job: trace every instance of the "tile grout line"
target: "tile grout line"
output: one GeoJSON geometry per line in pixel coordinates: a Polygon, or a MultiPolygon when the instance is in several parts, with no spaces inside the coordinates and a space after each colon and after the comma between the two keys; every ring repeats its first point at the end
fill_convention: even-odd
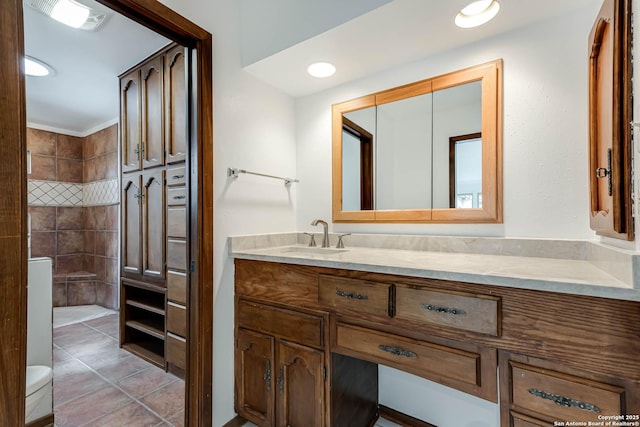
{"type": "MultiPolygon", "coordinates": [[[[155,425],[157,426],[165,422],[173,426],[173,424],[167,419],[178,414],[180,411],[172,414],[168,414],[166,418],[162,416],[140,400],[121,388],[120,386],[101,374],[78,358],[68,352],[62,347],[54,343],[58,348],[64,351],[74,359],[100,378],[124,394],[134,402],[140,405],[162,421],[155,425]]],[[[118,340],[105,332],[83,322],[77,322],[90,329],[100,333],[115,341],[119,344],[118,340]]],[[[160,386],[141,396],[140,399],[141,399],[180,380],[176,377],[174,380],[160,386]]],[[[87,426],[96,421],[107,416],[129,404],[130,403],[126,403],[107,414],[97,417],[86,422],[83,426],[87,426]]],[[[61,406],[86,396],[96,391],[91,391],[65,402],[58,406],[61,406]]],[[[120,380],[130,377],[146,370],[150,369],[153,365],[149,367],[133,373],[122,378],[120,380]]]]}

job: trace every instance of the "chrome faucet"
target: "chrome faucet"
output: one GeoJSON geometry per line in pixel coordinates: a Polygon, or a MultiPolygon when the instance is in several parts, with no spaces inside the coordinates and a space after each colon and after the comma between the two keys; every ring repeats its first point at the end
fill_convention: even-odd
{"type": "Polygon", "coordinates": [[[323,227],[323,238],[321,247],[325,248],[329,247],[328,226],[327,222],[324,221],[319,219],[317,219],[311,222],[311,226],[316,226],[320,223],[323,227]]]}

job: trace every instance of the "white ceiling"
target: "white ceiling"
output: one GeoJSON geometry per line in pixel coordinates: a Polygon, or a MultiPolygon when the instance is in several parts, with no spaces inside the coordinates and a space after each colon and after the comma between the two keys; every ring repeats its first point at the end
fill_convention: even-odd
{"type": "Polygon", "coordinates": [[[395,0],[314,37],[302,40],[297,44],[247,66],[245,70],[278,88],[295,97],[303,96],[363,77],[367,75],[426,58],[431,55],[473,43],[500,34],[509,32],[583,8],[597,9],[602,0],[500,0],[502,7],[496,18],[484,26],[472,29],[459,29],[454,24],[454,17],[461,8],[472,0],[395,0]],[[337,73],[330,78],[318,79],[308,75],[306,69],[309,64],[318,61],[329,61],[337,67],[337,73]]]}
{"type": "MultiPolygon", "coordinates": [[[[26,77],[27,123],[46,128],[53,128],[74,135],[81,136],[117,119],[119,114],[119,100],[118,75],[169,43],[169,40],[122,16],[114,14],[95,32],[73,29],[41,14],[24,4],[25,53],[46,63],[55,70],[55,75],[47,77],[26,77]]],[[[103,8],[98,3],[93,3],[92,7],[103,8]]]]}
{"type": "MultiPolygon", "coordinates": [[[[586,7],[596,10],[600,0],[501,0],[502,9],[494,20],[481,28],[462,30],[453,25],[453,17],[470,0],[376,0],[374,10],[367,1],[356,2],[349,12],[354,19],[335,18],[345,11],[330,2],[302,2],[298,0],[259,0],[273,9],[268,16],[277,16],[278,35],[269,37],[269,25],[249,25],[256,18],[255,8],[245,7],[255,0],[244,0],[240,3],[239,48],[244,59],[254,58],[256,62],[246,65],[245,70],[294,97],[304,96],[381,71],[422,59],[437,53],[466,45],[586,7]],[[336,65],[338,72],[328,79],[316,79],[305,73],[308,64],[320,60],[329,61],[336,65]],[[249,52],[250,42],[258,36],[263,41],[257,50],[249,52]],[[316,18],[323,21],[314,25],[298,25],[316,18]],[[269,52],[269,56],[260,59],[260,52],[269,52]],[[291,1],[299,5],[292,10],[291,1]],[[318,3],[325,8],[318,10],[318,3]]],[[[34,124],[65,130],[69,133],[82,135],[118,118],[118,75],[167,44],[168,40],[115,13],[97,32],[88,32],[67,27],[25,6],[25,51],[56,69],[56,76],[43,78],[27,77],[27,121],[34,124]]]]}

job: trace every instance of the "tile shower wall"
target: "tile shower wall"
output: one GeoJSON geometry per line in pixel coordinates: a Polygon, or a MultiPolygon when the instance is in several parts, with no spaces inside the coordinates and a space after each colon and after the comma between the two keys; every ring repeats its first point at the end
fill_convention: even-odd
{"type": "Polygon", "coordinates": [[[32,154],[32,172],[28,177],[29,200],[32,228],[31,257],[48,256],[54,260],[54,306],[96,304],[110,308],[117,308],[118,282],[119,265],[118,260],[118,191],[117,124],[82,138],[28,128],[27,145],[32,154]]]}

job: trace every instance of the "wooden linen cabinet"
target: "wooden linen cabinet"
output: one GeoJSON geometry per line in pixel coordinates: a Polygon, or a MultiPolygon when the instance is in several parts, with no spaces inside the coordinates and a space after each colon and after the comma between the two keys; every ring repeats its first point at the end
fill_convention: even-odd
{"type": "Polygon", "coordinates": [[[122,347],[155,364],[182,377],[186,366],[188,302],[188,195],[187,162],[188,120],[187,73],[188,65],[185,48],[176,44],[172,44],[123,74],[120,79],[121,99],[122,209],[121,315],[120,342],[122,347]]]}

